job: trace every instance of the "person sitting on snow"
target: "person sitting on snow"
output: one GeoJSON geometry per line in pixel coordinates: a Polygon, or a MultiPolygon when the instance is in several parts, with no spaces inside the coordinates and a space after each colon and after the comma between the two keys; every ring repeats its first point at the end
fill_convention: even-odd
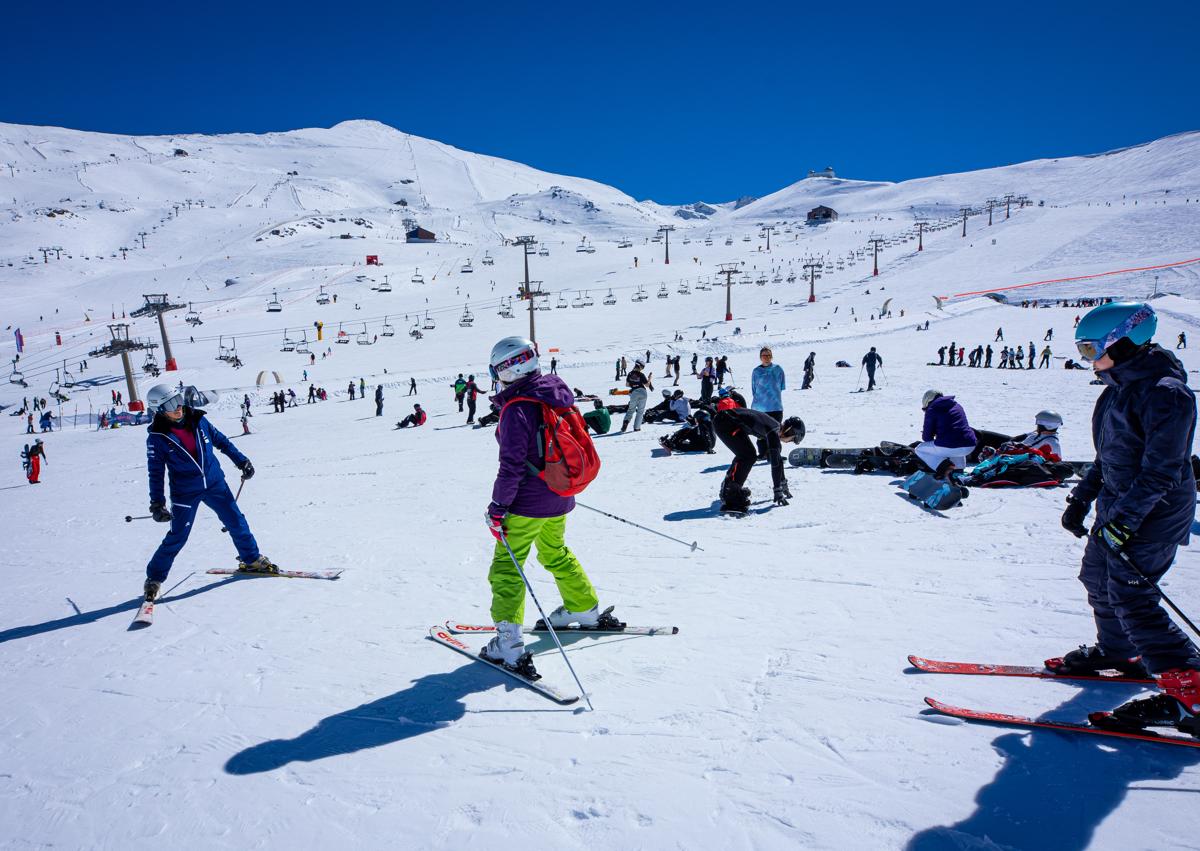
{"type": "Polygon", "coordinates": [[[427,419],[426,413],[419,403],[414,405],[414,412],[398,422],[396,428],[401,429],[406,428],[410,426],[417,427],[424,425],[427,419]]]}
{"type": "Polygon", "coordinates": [[[710,412],[705,408],[699,408],[688,420],[691,424],[680,429],[670,436],[660,437],[660,444],[670,452],[705,452],[709,454],[715,454],[716,437],[710,412]]]}
{"type": "Polygon", "coordinates": [[[965,467],[967,457],[976,448],[977,436],[970,426],[964,410],[953,396],[947,396],[937,390],[929,389],[922,397],[922,408],[925,412],[921,443],[913,449],[918,456],[938,478],[945,478],[951,471],[965,467]]]}

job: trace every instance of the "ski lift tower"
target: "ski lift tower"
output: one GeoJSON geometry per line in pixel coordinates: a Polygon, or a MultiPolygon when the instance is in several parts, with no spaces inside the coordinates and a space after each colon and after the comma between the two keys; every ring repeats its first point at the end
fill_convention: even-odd
{"type": "Polygon", "coordinates": [[[766,237],[766,251],[770,253],[770,239],[772,234],[777,232],[775,227],[772,225],[764,225],[760,235],[766,237]]]}
{"type": "Polygon", "coordinates": [[[164,370],[169,371],[174,371],[178,368],[171,349],[163,315],[167,312],[183,309],[188,305],[169,303],[167,294],[144,294],[145,304],[140,308],[129,313],[132,318],[155,315],[159,324],[165,359],[164,370]]]}
{"type": "Polygon", "coordinates": [[[923,232],[928,222],[924,219],[918,219],[916,223],[918,231],[918,251],[923,251],[923,232]]]}
{"type": "Polygon", "coordinates": [[[108,325],[112,338],[107,345],[89,352],[89,357],[107,357],[120,356],[127,384],[128,398],[127,409],[134,412],[145,411],[145,406],[138,396],[129,354],[133,351],[157,348],[157,344],[140,342],[129,338],[129,324],[108,325]]]}
{"type": "Polygon", "coordinates": [[[878,262],[878,257],[881,246],[885,240],[880,236],[873,236],[867,240],[873,247],[873,276],[877,276],[879,273],[878,262]]]}
{"type": "Polygon", "coordinates": [[[965,206],[960,209],[960,213],[962,216],[962,231],[961,235],[964,239],[966,236],[966,229],[968,216],[971,212],[971,207],[965,206]]]}
{"type": "Polygon", "coordinates": [[[823,267],[823,263],[812,258],[807,258],[802,267],[807,274],[810,280],[810,293],[808,299],[809,304],[816,302],[815,293],[815,279],[819,277],[823,267]]]}
{"type": "Polygon", "coordinates": [[[529,275],[529,257],[533,252],[532,248],[538,243],[533,235],[523,235],[515,238],[511,244],[522,247],[524,262],[524,280],[521,292],[521,298],[528,301],[529,325],[529,338],[536,345],[535,310],[535,303],[536,297],[542,294],[540,281],[531,281],[529,275]]]}
{"type": "Polygon", "coordinates": [[[664,264],[668,266],[670,262],[669,253],[669,236],[675,229],[674,225],[663,225],[657,230],[664,238],[664,243],[665,257],[664,264]]]}
{"type": "Polygon", "coordinates": [[[739,263],[723,263],[719,265],[719,274],[725,275],[726,279],[726,312],[725,321],[732,321],[731,295],[732,277],[739,272],[739,263]]]}

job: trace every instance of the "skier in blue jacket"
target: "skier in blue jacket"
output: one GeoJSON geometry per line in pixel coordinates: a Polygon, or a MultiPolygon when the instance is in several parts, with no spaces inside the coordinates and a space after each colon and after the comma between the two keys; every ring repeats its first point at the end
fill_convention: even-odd
{"type": "Polygon", "coordinates": [[[1061,525],[1079,537],[1089,536],[1079,577],[1086,589],[1097,629],[1097,643],[1045,662],[1051,670],[1074,673],[1114,670],[1133,676],[1153,675],[1163,693],[1129,701],[1104,718],[1139,727],[1172,726],[1200,737],[1200,651],[1161,607],[1158,583],[1173,562],[1178,546],[1187,543],[1195,516],[1196,485],[1190,458],[1197,417],[1195,396],[1187,384],[1187,372],[1173,354],[1151,341],[1158,322],[1151,306],[1140,303],[1111,303],[1092,309],[1076,327],[1076,346],[1106,387],[1095,404],[1092,426],[1097,453],[1094,465],[1068,498],[1061,525]],[[1095,501],[1097,518],[1090,534],[1083,522],[1095,501]]]}
{"type": "Polygon", "coordinates": [[[226,454],[241,472],[243,480],[253,477],[254,467],[231,441],[205,418],[205,412],[191,405],[207,402],[210,397],[192,388],[181,390],[160,383],[147,392],[147,407],[154,415],[147,438],[147,459],[151,516],[158,522],[170,522],[172,527],[148,563],[144,592],[146,601],[155,600],[175,558],[188,540],[198,507],[202,502],[211,508],[229,531],[238,553],[240,572],[277,574],[280,569],[262,554],[230,489],[214,453],[214,448],[226,454]],[[169,478],[172,511],[167,510],[164,494],[164,470],[169,478]]]}

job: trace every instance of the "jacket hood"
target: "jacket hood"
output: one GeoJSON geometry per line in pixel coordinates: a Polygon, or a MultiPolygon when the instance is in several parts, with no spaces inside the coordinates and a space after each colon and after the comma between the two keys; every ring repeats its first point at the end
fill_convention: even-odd
{"type": "Polygon", "coordinates": [[[942,395],[931,401],[927,409],[942,408],[947,408],[953,406],[955,403],[955,396],[951,395],[942,395]]]}
{"type": "Polygon", "coordinates": [[[537,370],[505,388],[492,397],[492,401],[499,406],[516,397],[530,397],[555,407],[569,407],[575,404],[574,394],[564,380],[555,375],[546,375],[537,370]]]}
{"type": "Polygon", "coordinates": [[[1107,384],[1118,387],[1146,379],[1176,378],[1186,384],[1187,378],[1186,369],[1174,354],[1153,343],[1127,361],[1116,365],[1099,373],[1099,377],[1107,384]]]}

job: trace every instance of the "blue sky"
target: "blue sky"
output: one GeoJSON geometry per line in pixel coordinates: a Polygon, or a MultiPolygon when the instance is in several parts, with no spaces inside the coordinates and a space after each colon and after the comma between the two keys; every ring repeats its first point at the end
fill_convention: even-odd
{"type": "Polygon", "coordinates": [[[428,3],[282,3],[66,2],[56,4],[20,3],[7,8],[1,37],[7,80],[0,90],[0,121],[138,134],[283,130],[367,117],[460,147],[612,184],[639,198],[675,203],[768,194],[827,164],[847,177],[894,180],[1118,147],[1200,127],[1200,70],[1194,40],[1200,16],[1197,2],[825,3],[428,3]]]}

